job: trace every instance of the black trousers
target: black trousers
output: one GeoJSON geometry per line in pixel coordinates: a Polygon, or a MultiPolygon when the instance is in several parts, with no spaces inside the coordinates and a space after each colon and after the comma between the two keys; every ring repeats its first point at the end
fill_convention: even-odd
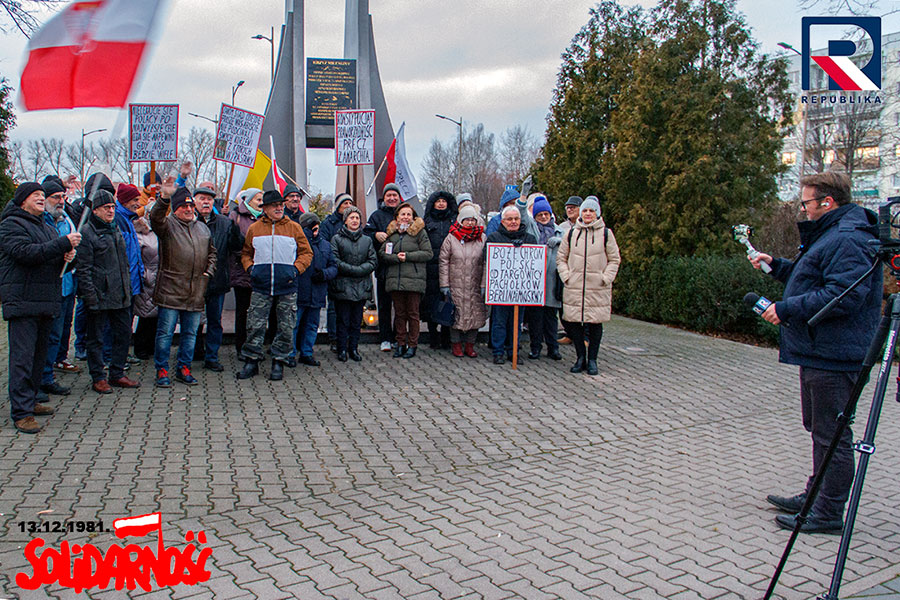
{"type": "Polygon", "coordinates": [[[132,312],[129,306],[122,309],[94,311],[88,310],[86,314],[86,348],[88,356],[88,366],[93,383],[107,378],[103,357],[103,332],[109,326],[112,341],[109,368],[109,379],[116,380],[124,377],[127,356],[130,343],[131,333],[132,312]]]}
{"type": "Polygon", "coordinates": [[[155,350],[155,340],[158,323],[158,319],[155,315],[154,317],[139,317],[136,329],[133,336],[134,348],[134,353],[138,358],[145,359],[153,358],[155,350]]]}
{"type": "Polygon", "coordinates": [[[584,358],[586,353],[588,360],[596,360],[598,355],[600,343],[602,338],[603,328],[601,323],[582,323],[563,321],[564,328],[574,347],[579,358],[584,358]],[[585,353],[585,341],[587,341],[587,350],[585,353]]]}
{"type": "Polygon", "coordinates": [[[379,342],[390,342],[394,341],[394,329],[392,319],[392,299],[390,293],[386,291],[386,285],[383,277],[376,279],[376,294],[379,322],[379,342]]]}
{"type": "Polygon", "coordinates": [[[540,353],[543,342],[547,345],[548,354],[558,350],[559,346],[557,339],[558,327],[558,322],[557,318],[558,312],[557,308],[542,306],[528,307],[528,326],[530,341],[530,348],[532,352],[540,353]]]}
{"type": "Polygon", "coordinates": [[[53,317],[22,317],[8,320],[8,347],[9,351],[8,382],[8,390],[11,412],[11,417],[14,422],[33,415],[36,399],[47,354],[48,339],[53,321],[53,317]]]}
{"type": "Polygon", "coordinates": [[[365,300],[355,301],[351,301],[336,299],[334,303],[336,315],[336,345],[339,352],[343,351],[356,350],[359,343],[365,300]]]}

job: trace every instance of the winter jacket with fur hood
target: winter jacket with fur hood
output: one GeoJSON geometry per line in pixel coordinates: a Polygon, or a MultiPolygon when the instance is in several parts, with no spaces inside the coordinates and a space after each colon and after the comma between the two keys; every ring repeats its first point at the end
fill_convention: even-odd
{"type": "Polygon", "coordinates": [[[433,256],[433,252],[423,219],[416,217],[405,232],[401,233],[397,221],[392,221],[387,227],[386,231],[388,238],[379,251],[379,259],[385,266],[385,281],[386,291],[415,292],[424,294],[426,290],[426,264],[433,256]],[[401,262],[397,255],[402,252],[406,252],[406,260],[401,262]],[[390,253],[385,251],[391,249],[390,253]]]}

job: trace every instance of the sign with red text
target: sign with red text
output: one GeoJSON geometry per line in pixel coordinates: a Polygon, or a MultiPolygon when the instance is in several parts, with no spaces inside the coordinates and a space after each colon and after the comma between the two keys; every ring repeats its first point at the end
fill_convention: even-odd
{"type": "Polygon", "coordinates": [[[336,166],[368,164],[374,164],[375,110],[337,110],[335,114],[335,140],[336,166]]]}
{"type": "Polygon", "coordinates": [[[173,161],[176,159],[178,136],[178,121],[179,105],[149,104],[129,104],[129,162],[173,161]]]}
{"type": "Polygon", "coordinates": [[[545,302],[546,254],[546,246],[538,244],[524,244],[520,245],[488,243],[486,254],[486,305],[497,305],[543,306],[545,302]]]}
{"type": "Polygon", "coordinates": [[[265,116],[228,105],[222,104],[218,123],[214,153],[215,160],[221,161],[253,168],[255,163],[256,155],[265,116]]]}

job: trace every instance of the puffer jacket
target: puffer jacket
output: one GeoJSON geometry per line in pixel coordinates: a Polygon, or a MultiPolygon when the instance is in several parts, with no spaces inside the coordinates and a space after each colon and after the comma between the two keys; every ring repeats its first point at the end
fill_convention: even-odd
{"type": "Polygon", "coordinates": [[[396,221],[391,221],[386,230],[388,238],[379,251],[380,262],[385,265],[385,288],[387,292],[416,292],[422,294],[426,291],[426,263],[434,256],[423,219],[416,217],[405,233],[400,232],[396,221]],[[406,252],[406,260],[401,262],[397,255],[401,252],[406,252]],[[391,250],[390,254],[385,251],[389,246],[391,250]]]}
{"type": "Polygon", "coordinates": [[[435,302],[440,298],[439,271],[439,264],[441,247],[449,232],[451,225],[455,222],[458,211],[455,197],[448,192],[440,191],[431,194],[427,201],[423,219],[431,245],[433,255],[426,265],[426,289],[421,311],[424,320],[428,320],[433,309],[435,302]],[[442,211],[435,210],[434,205],[438,198],[444,198],[447,202],[447,208],[442,211]]]}
{"type": "Polygon", "coordinates": [[[153,296],[154,303],[159,307],[198,312],[205,310],[205,293],[216,266],[216,252],[209,229],[204,223],[195,219],[188,223],[183,222],[173,214],[166,215],[169,208],[169,199],[161,198],[154,203],[150,211],[150,224],[159,241],[159,268],[153,296]]]}
{"type": "MultiPolygon", "coordinates": [[[[382,198],[377,201],[377,209],[370,215],[364,228],[363,233],[372,239],[376,253],[380,253],[382,243],[375,239],[376,232],[386,232],[387,228],[394,218],[394,209],[385,206],[382,198]]],[[[385,264],[379,260],[375,273],[376,278],[383,279],[385,275],[385,264]]]]}
{"type": "Polygon", "coordinates": [[[0,218],[0,300],[4,319],[39,316],[55,317],[59,314],[61,301],[61,273],[64,262],[63,255],[72,249],[68,238],[59,236],[57,230],[45,222],[42,216],[35,216],[9,201],[0,218]]]}
{"type": "Polygon", "coordinates": [[[441,247],[439,257],[439,287],[450,287],[452,300],[457,310],[457,314],[454,328],[464,330],[480,329],[486,323],[487,311],[482,290],[485,286],[484,249],[486,237],[483,233],[479,241],[462,242],[453,235],[447,235],[441,247]]]}
{"type": "Polygon", "coordinates": [[[88,310],[116,310],[131,306],[132,290],[129,261],[125,241],[115,222],[107,224],[92,214],[88,219],[82,230],[83,238],[76,255],[75,266],[79,274],[77,295],[83,299],[88,310]]]}
{"type": "Polygon", "coordinates": [[[619,249],[612,231],[608,231],[601,216],[595,221],[586,226],[579,218],[571,232],[571,239],[568,233],[562,239],[556,259],[558,273],[564,285],[563,296],[563,319],[570,322],[583,323],[600,323],[609,321],[611,317],[612,283],[615,279],[620,263],[619,249]]]}
{"type": "Polygon", "coordinates": [[[330,241],[333,256],[337,265],[338,276],[329,283],[329,294],[336,299],[350,301],[358,301],[370,299],[372,290],[372,279],[371,274],[376,270],[377,260],[373,240],[368,236],[363,234],[362,228],[352,232],[343,225],[330,241]]]}
{"type": "MultiPolygon", "coordinates": [[[[240,252],[236,252],[231,255],[228,263],[230,283],[232,287],[251,288],[250,275],[242,266],[240,252]]],[[[251,225],[256,222],[257,218],[252,215],[245,205],[244,201],[241,201],[236,208],[230,211],[229,218],[237,225],[239,230],[241,247],[243,247],[245,237],[251,225]]]]}
{"type": "Polygon", "coordinates": [[[328,282],[337,277],[337,264],[333,255],[330,241],[324,239],[321,234],[321,227],[318,235],[314,235],[311,228],[303,228],[304,233],[313,252],[313,258],[309,267],[298,278],[298,290],[297,302],[298,306],[317,308],[325,307],[328,288],[328,282]]]}
{"type": "Polygon", "coordinates": [[[159,252],[158,239],[149,226],[148,217],[140,217],[133,222],[141,250],[141,254],[144,265],[144,271],[143,288],[140,294],[134,298],[134,310],[138,317],[150,318],[158,316],[158,310],[152,299],[157,277],[159,265],[159,252]]]}
{"type": "Polygon", "coordinates": [[[230,279],[230,262],[232,254],[239,254],[243,244],[243,238],[237,225],[227,217],[217,214],[213,210],[207,219],[198,217],[209,229],[216,252],[217,262],[215,271],[206,291],[206,297],[219,295],[227,293],[231,286],[230,279]]]}
{"type": "Polygon", "coordinates": [[[798,224],[801,238],[801,254],[795,261],[773,259],[771,276],[786,283],[783,299],[775,303],[775,312],[784,324],[781,328],[780,361],[789,364],[834,371],[858,371],[879,322],[883,290],[881,269],[857,287],[814,328],[808,328],[807,321],[836,296],[845,290],[872,266],[874,259],[873,249],[869,242],[877,237],[877,218],[875,214],[855,204],[847,204],[827,212],[815,221],[805,221],[798,224]]]}
{"type": "Polygon", "coordinates": [[[250,275],[251,286],[254,292],[274,296],[296,293],[298,276],[308,268],[312,261],[313,253],[300,225],[285,216],[275,223],[264,214],[247,231],[241,255],[242,266],[250,275]]]}
{"type": "Polygon", "coordinates": [[[136,213],[132,212],[125,208],[117,201],[115,204],[115,223],[125,242],[129,263],[132,295],[135,296],[141,292],[144,267],[143,263],[141,259],[140,247],[135,230],[133,226],[133,220],[137,217],[136,213]]]}

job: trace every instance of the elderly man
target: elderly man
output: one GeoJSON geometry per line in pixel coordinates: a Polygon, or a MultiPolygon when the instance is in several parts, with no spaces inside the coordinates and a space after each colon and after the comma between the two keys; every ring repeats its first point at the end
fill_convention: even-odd
{"type": "Polygon", "coordinates": [[[88,218],[83,231],[84,238],[75,260],[75,267],[79,274],[78,294],[82,299],[86,308],[86,344],[93,391],[103,394],[112,393],[112,387],[134,388],[139,387],[139,383],[125,376],[125,368],[131,334],[132,315],[131,311],[132,293],[128,256],[124,239],[114,221],[116,206],[114,197],[107,190],[100,190],[92,196],[92,213],[88,218]],[[103,351],[105,331],[108,326],[110,331],[111,346],[108,378],[106,372],[103,351]]]}
{"type": "Polygon", "coordinates": [[[170,176],[162,185],[160,197],[150,210],[151,227],[159,241],[159,269],[152,301],[158,306],[158,322],[155,346],[156,387],[170,387],[169,362],[172,340],[176,326],[180,321],[180,342],[175,374],[175,379],[187,385],[196,385],[197,381],[190,371],[201,313],[205,307],[205,293],[216,268],[217,260],[216,250],[208,226],[196,219],[193,198],[186,187],[176,187],[174,179],[170,176]],[[171,214],[166,215],[171,205],[171,214]]]}
{"type": "MultiPolygon", "coordinates": [[[[579,217],[580,207],[584,200],[579,196],[570,196],[566,202],[564,207],[566,212],[566,220],[558,225],[563,234],[566,234],[575,224],[579,217]]],[[[588,197],[598,201],[599,202],[593,195],[588,197]]]]}
{"type": "Polygon", "coordinates": [[[305,212],[301,204],[303,194],[297,185],[289,184],[285,187],[283,196],[285,205],[285,215],[293,221],[299,224],[300,217],[305,212]]]}
{"type": "MultiPolygon", "coordinates": [[[[388,237],[386,231],[388,226],[394,219],[394,211],[401,201],[400,187],[393,183],[389,183],[383,187],[383,199],[379,201],[377,210],[371,214],[364,229],[363,233],[373,239],[376,255],[388,237]]],[[[376,270],[376,295],[378,310],[380,347],[382,351],[391,351],[391,341],[394,337],[394,330],[391,317],[391,296],[386,290],[384,265],[380,261],[376,270]]]]}
{"type": "Polygon", "coordinates": [[[204,368],[218,373],[224,370],[219,361],[218,354],[223,338],[222,317],[225,296],[230,289],[229,266],[229,256],[240,251],[242,246],[242,240],[238,226],[230,218],[214,212],[215,192],[212,188],[200,187],[195,190],[194,201],[199,220],[203,222],[209,230],[216,253],[216,268],[206,290],[205,307],[207,322],[207,332],[205,338],[204,368]]]}
{"type": "Polygon", "coordinates": [[[60,310],[61,292],[60,273],[64,263],[74,259],[74,248],[81,242],[81,235],[77,231],[60,238],[57,231],[43,220],[45,205],[44,191],[37,182],[26,182],[19,185],[14,194],[13,200],[4,210],[0,219],[0,291],[3,318],[8,321],[8,387],[12,421],[18,431],[34,434],[42,429],[33,416],[51,415],[54,411],[51,407],[37,403],[38,388],[47,353],[47,343],[52,322],[60,310]]]}
{"type": "MultiPolygon", "coordinates": [[[[73,273],[69,268],[62,277],[60,314],[53,321],[48,341],[47,357],[41,381],[40,390],[47,394],[68,395],[70,390],[56,382],[54,366],[58,361],[65,360],[66,351],[60,352],[60,346],[64,338],[67,347],[74,312],[75,294],[75,283],[73,273]]],[[[58,231],[58,236],[63,237],[77,230],[76,226],[66,212],[66,194],[65,189],[58,177],[53,179],[48,176],[42,184],[45,194],[45,204],[44,221],[58,231]]],[[[74,365],[70,365],[77,372],[81,370],[74,365]]]]}
{"type": "Polygon", "coordinates": [[[301,226],[285,216],[284,201],[279,192],[273,190],[265,192],[261,207],[264,215],[248,229],[241,256],[243,269],[250,273],[252,289],[248,318],[248,337],[241,350],[241,356],[245,362],[243,368],[237,375],[238,379],[248,379],[259,373],[258,363],[263,357],[263,344],[270,311],[273,304],[277,307],[277,332],[271,347],[273,359],[270,380],[277,381],[283,379],[283,365],[289,362],[294,343],[294,331],[297,313],[297,295],[298,277],[311,265],[313,253],[301,226]]]}

